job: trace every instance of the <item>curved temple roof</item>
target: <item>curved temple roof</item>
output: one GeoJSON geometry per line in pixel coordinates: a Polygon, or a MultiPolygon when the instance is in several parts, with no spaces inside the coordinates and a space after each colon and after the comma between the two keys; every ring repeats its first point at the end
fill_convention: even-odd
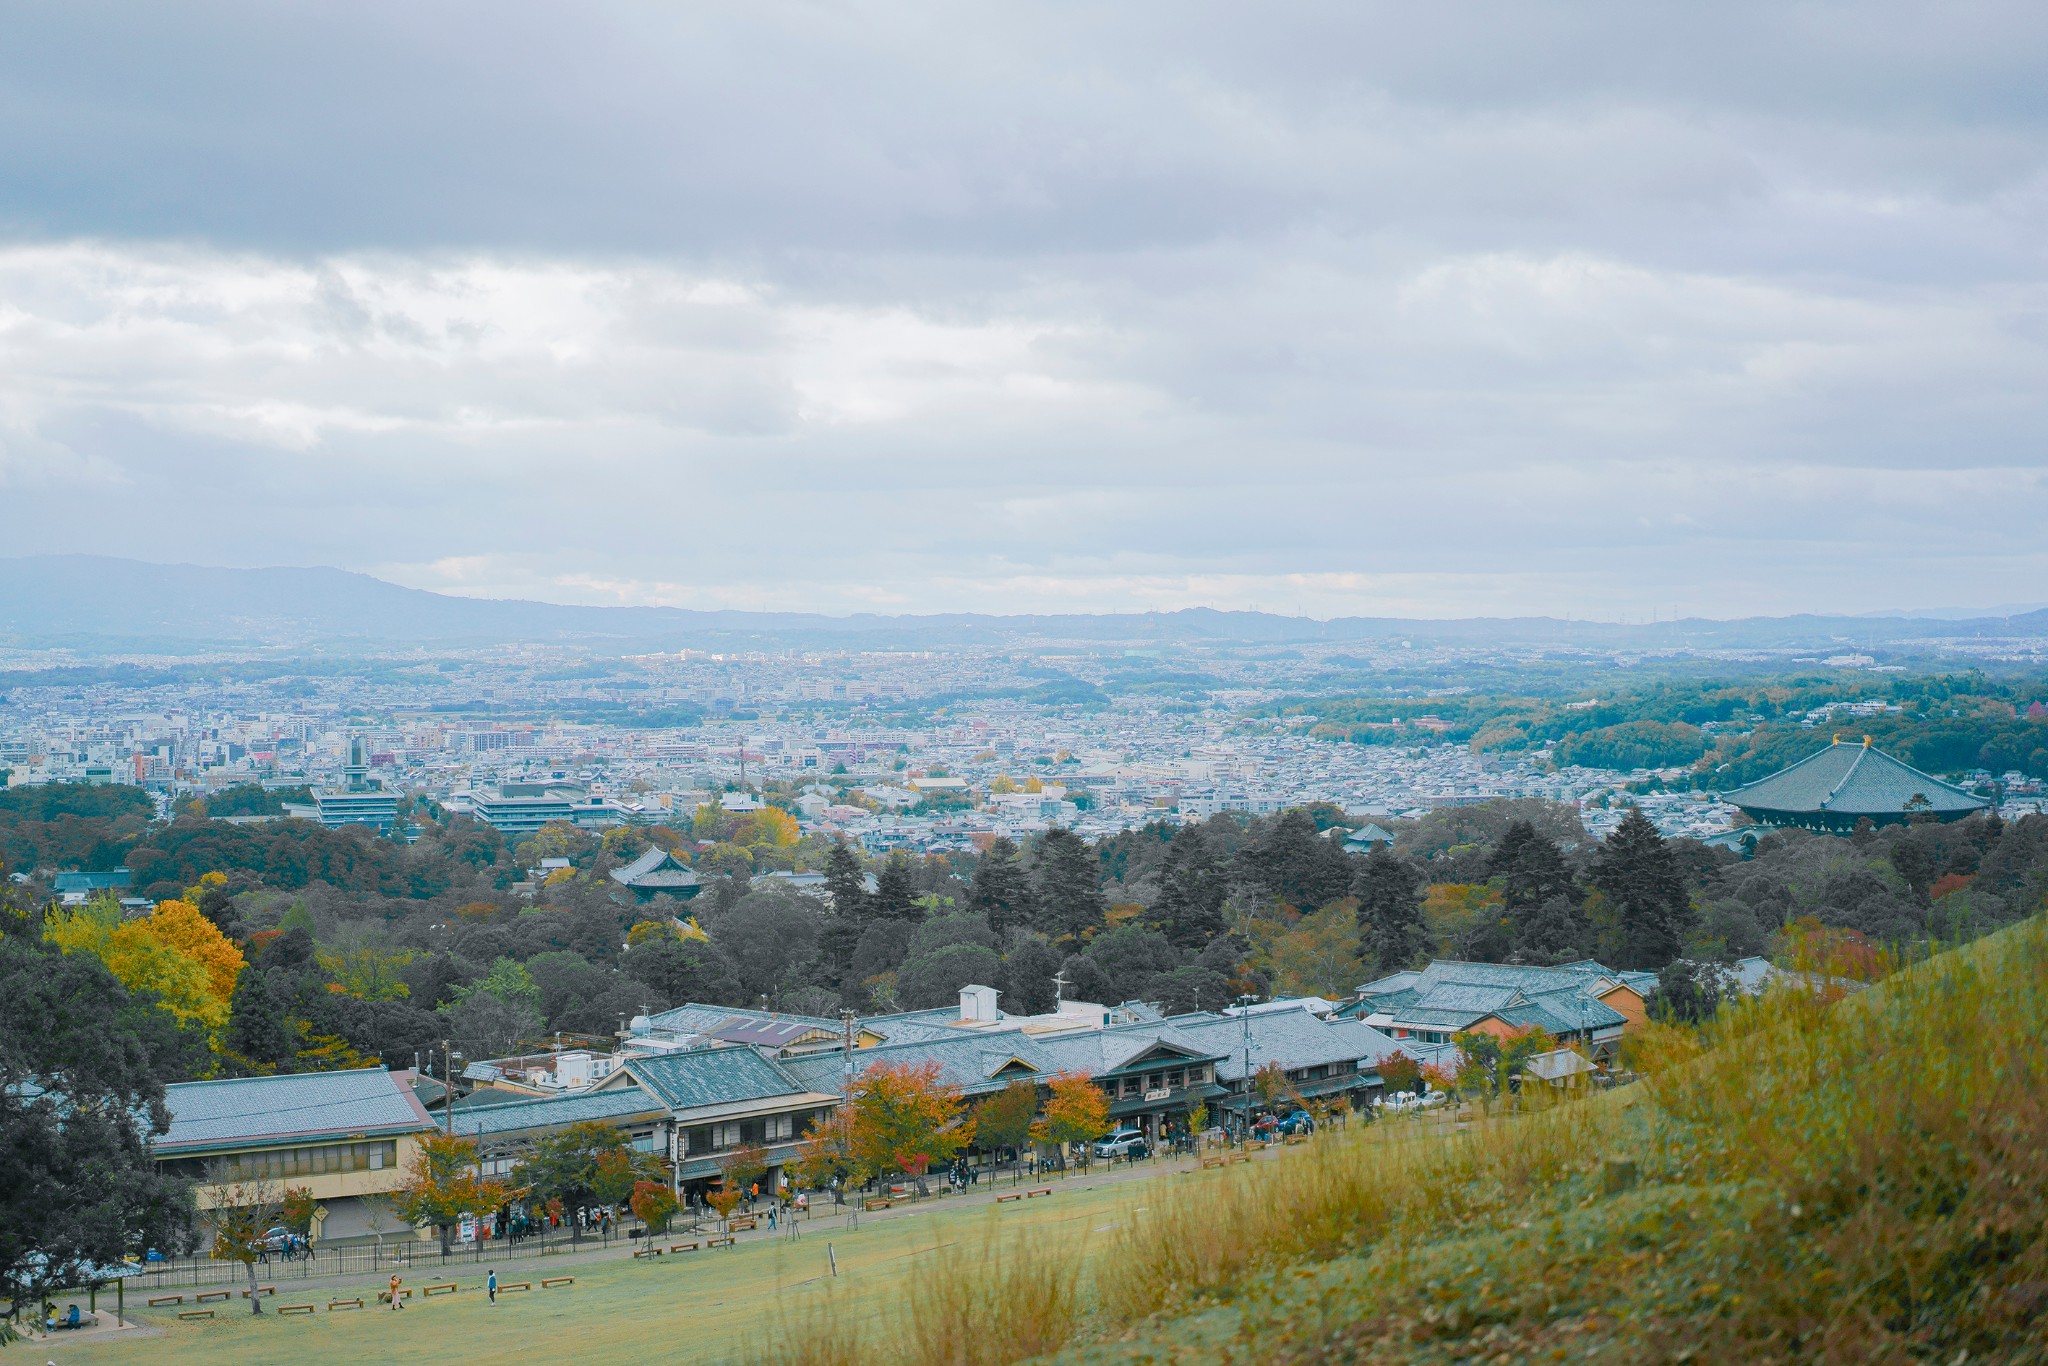
{"type": "Polygon", "coordinates": [[[1919,813],[1953,821],[1990,806],[1986,799],[1932,777],[1871,746],[1867,739],[1859,745],[1839,740],[1780,771],[1727,794],[1728,801],[1756,819],[1771,824],[1851,825],[1866,817],[1879,824],[1902,822],[1919,813]]]}

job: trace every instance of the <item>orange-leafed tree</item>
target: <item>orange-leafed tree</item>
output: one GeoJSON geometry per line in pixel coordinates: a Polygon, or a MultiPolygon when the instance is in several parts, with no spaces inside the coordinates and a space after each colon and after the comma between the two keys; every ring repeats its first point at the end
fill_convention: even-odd
{"type": "Polygon", "coordinates": [[[475,1140],[458,1135],[432,1134],[423,1137],[396,1196],[396,1210],[408,1224],[434,1226],[439,1232],[444,1257],[450,1249],[452,1231],[466,1213],[484,1217],[507,1199],[509,1189],[501,1182],[478,1175],[478,1149],[475,1140]]]}
{"type": "Polygon", "coordinates": [[[1875,944],[1858,930],[1823,925],[1817,918],[1808,916],[1795,920],[1780,932],[1781,952],[1778,957],[1794,972],[1804,975],[1811,986],[1825,995],[1841,995],[1846,983],[1872,983],[1887,977],[1897,966],[1895,955],[1875,944]]]}
{"type": "Polygon", "coordinates": [[[918,1066],[883,1064],[868,1070],[855,1085],[852,1098],[853,1145],[864,1167],[871,1172],[898,1170],[915,1180],[921,1194],[929,1194],[925,1178],[933,1164],[948,1161],[972,1140],[974,1122],[963,1114],[959,1090],[940,1081],[940,1065],[935,1061],[918,1066]]]}
{"type": "Polygon", "coordinates": [[[814,1189],[824,1189],[836,1177],[843,1180],[848,1190],[859,1189],[875,1174],[857,1140],[854,1111],[850,1108],[839,1108],[814,1124],[805,1134],[791,1169],[799,1182],[814,1189]]]}
{"type": "Polygon", "coordinates": [[[629,1204],[634,1213],[646,1227],[650,1236],[657,1236],[665,1232],[678,1207],[678,1200],[665,1182],[641,1180],[635,1182],[629,1204]]]}
{"type": "Polygon", "coordinates": [[[100,959],[120,982],[132,991],[147,990],[154,993],[163,1007],[183,1022],[204,1027],[210,1036],[217,1036],[229,1019],[229,999],[242,962],[241,953],[188,903],[162,902],[158,914],[132,921],[124,919],[118,902],[102,896],[75,908],[52,907],[43,918],[43,937],[66,953],[87,953],[100,959]],[[180,907],[182,911],[162,913],[163,907],[180,907]]]}
{"type": "Polygon", "coordinates": [[[1039,1120],[1032,1126],[1031,1136],[1040,1142],[1064,1148],[1081,1142],[1084,1166],[1093,1150],[1085,1145],[1102,1136],[1109,1128],[1109,1099],[1088,1073],[1071,1072],[1055,1076],[1049,1083],[1050,1094],[1039,1120]]]}
{"type": "Polygon", "coordinates": [[[280,1202],[280,1221],[284,1226],[300,1236],[310,1235],[314,1213],[319,1205],[308,1187],[286,1187],[280,1202]]]}
{"type": "Polygon", "coordinates": [[[734,1210],[745,1195],[742,1191],[729,1187],[721,1187],[707,1193],[705,1198],[722,1220],[729,1220],[734,1210]]]}
{"type": "Polygon", "coordinates": [[[745,1197],[751,1195],[753,1186],[766,1174],[769,1164],[765,1149],[757,1144],[744,1144],[730,1151],[719,1163],[723,1188],[745,1197]]]}
{"type": "Polygon", "coordinates": [[[1422,1067],[1417,1061],[1404,1052],[1396,1051],[1380,1059],[1375,1067],[1387,1091],[1397,1094],[1419,1090],[1422,1079],[1422,1067]]]}
{"type": "Polygon", "coordinates": [[[1255,1070],[1252,1079],[1252,1088],[1268,1110],[1278,1112],[1284,1102],[1294,1095],[1294,1089],[1285,1071],[1277,1061],[1269,1061],[1255,1070]]]}
{"type": "Polygon", "coordinates": [[[245,963],[244,955],[191,900],[160,901],[147,919],[148,928],[159,942],[196,962],[206,971],[211,992],[219,1001],[228,1002],[245,963]]]}

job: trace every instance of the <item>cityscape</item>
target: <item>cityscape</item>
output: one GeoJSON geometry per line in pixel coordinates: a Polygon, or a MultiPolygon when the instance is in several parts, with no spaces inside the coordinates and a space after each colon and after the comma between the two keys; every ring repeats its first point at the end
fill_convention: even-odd
{"type": "MultiPolygon", "coordinates": [[[[1307,736],[1301,719],[1254,720],[1252,710],[1290,693],[1284,687],[1244,688],[1237,669],[1206,661],[1200,684],[1168,685],[1199,700],[1143,695],[1100,708],[1046,706],[1022,700],[946,701],[952,692],[1031,682],[1011,659],[872,656],[629,661],[619,679],[550,684],[546,665],[467,661],[458,669],[412,668],[403,682],[337,675],[276,686],[199,683],[151,688],[13,687],[0,719],[0,761],[21,781],[134,782],[158,796],[167,815],[176,801],[247,783],[307,791],[328,825],[357,818],[320,795],[370,783],[393,797],[418,796],[496,824],[488,803],[506,785],[550,784],[574,803],[559,814],[585,827],[670,818],[768,784],[798,788],[794,808],[807,826],[855,840],[869,851],[964,849],[976,834],[1023,838],[1059,824],[1093,839],[1163,820],[1203,819],[1225,811],[1257,816],[1322,801],[1356,812],[1412,817],[1438,807],[1526,796],[1596,808],[1652,774],[1557,767],[1541,754],[1492,757],[1436,742],[1428,716],[1415,723],[1413,747],[1336,745],[1307,736]],[[692,711],[689,727],[554,721],[552,707],[633,703],[692,711]]],[[[1701,836],[1728,830],[1733,809],[1704,795],[1653,805],[1665,833],[1701,836]]]]}
{"type": "Polygon", "coordinates": [[[591,1366],[1535,1366],[2037,1366],[2048,1361],[2048,336],[2048,8],[1996,0],[1960,7],[1275,4],[570,6],[551,1],[151,5],[12,7],[0,53],[0,1082],[0,1366],[234,1366],[511,1360],[591,1366]]]}

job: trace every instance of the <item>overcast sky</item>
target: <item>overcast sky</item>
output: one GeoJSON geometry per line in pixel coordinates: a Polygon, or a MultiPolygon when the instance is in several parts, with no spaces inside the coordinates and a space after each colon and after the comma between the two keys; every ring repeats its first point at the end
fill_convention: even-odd
{"type": "Polygon", "coordinates": [[[215,564],[332,564],[443,591],[575,601],[825,610],[1121,610],[1199,605],[1334,614],[1738,615],[2048,600],[2048,5],[2016,4],[1162,5],[60,4],[10,5],[0,46],[0,554],[79,550],[215,564]]]}

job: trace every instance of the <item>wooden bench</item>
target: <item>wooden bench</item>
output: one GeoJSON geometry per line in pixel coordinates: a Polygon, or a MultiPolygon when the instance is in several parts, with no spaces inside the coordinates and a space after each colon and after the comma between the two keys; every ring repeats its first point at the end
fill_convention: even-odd
{"type": "Polygon", "coordinates": [[[1213,1169],[1225,1167],[1228,1159],[1221,1156],[1205,1156],[1200,1159],[1200,1166],[1204,1169],[1213,1169]]]}
{"type": "Polygon", "coordinates": [[[298,1304],[294,1305],[279,1305],[274,1312],[280,1316],[294,1314],[305,1314],[310,1315],[316,1312],[316,1306],[312,1304],[298,1304]]]}
{"type": "MultiPolygon", "coordinates": [[[[391,1293],[388,1289],[377,1293],[376,1298],[379,1303],[391,1303],[391,1293]]],[[[399,1300],[407,1300],[413,1298],[413,1291],[409,1288],[403,1288],[398,1292],[399,1300]]]]}
{"type": "Polygon", "coordinates": [[[1025,1197],[1020,1193],[997,1194],[996,1201],[998,1204],[1007,1202],[1020,1201],[1025,1197]]]}
{"type": "Polygon", "coordinates": [[[701,1244],[696,1241],[674,1243],[668,1247],[667,1251],[672,1254],[682,1252],[699,1250],[701,1244]]]}
{"type": "Polygon", "coordinates": [[[641,1259],[659,1257],[663,1255],[663,1249],[651,1246],[634,1250],[631,1255],[636,1259],[641,1259]]]}
{"type": "Polygon", "coordinates": [[[1052,1188],[1046,1188],[1030,1189],[1025,1191],[1026,1198],[1033,1198],[1041,1196],[1049,1196],[1054,1193],[1052,1188]]]}
{"type": "Polygon", "coordinates": [[[1310,1135],[1306,1133],[1292,1133],[1284,1136],[1282,1141],[1284,1145],[1295,1145],[1309,1142],[1310,1135]]]}
{"type": "Polygon", "coordinates": [[[364,1308],[364,1301],[360,1298],[351,1300],[333,1300],[329,1302],[327,1308],[331,1312],[346,1308],[350,1308],[360,1310],[364,1308]]]}
{"type": "Polygon", "coordinates": [[[706,1244],[707,1248],[728,1247],[735,1246],[736,1240],[732,1236],[708,1238],[706,1244]]]}
{"type": "Polygon", "coordinates": [[[567,1277],[546,1278],[541,1281],[542,1288],[554,1288],[574,1284],[575,1279],[572,1275],[567,1277]]]}
{"type": "Polygon", "coordinates": [[[421,1294],[426,1297],[430,1297],[436,1294],[455,1293],[460,1288],[454,1283],[424,1286],[421,1294]]]}
{"type": "Polygon", "coordinates": [[[268,1295],[275,1297],[277,1293],[276,1287],[272,1285],[257,1286],[254,1291],[245,1288],[240,1292],[241,1298],[252,1298],[252,1292],[256,1296],[268,1295]]]}
{"type": "Polygon", "coordinates": [[[150,1307],[159,1307],[167,1305],[182,1305],[185,1301],[185,1296],[180,1294],[150,1297],[147,1302],[150,1307]]]}
{"type": "Polygon", "coordinates": [[[210,1320],[216,1317],[213,1309],[183,1311],[177,1316],[182,1320],[210,1320]]]}
{"type": "Polygon", "coordinates": [[[887,1198],[872,1198],[865,1201],[863,1207],[865,1211],[872,1212],[886,1210],[892,1207],[893,1201],[887,1198]]]}
{"type": "Polygon", "coordinates": [[[509,1293],[515,1291],[530,1291],[532,1287],[532,1282],[512,1282],[501,1284],[499,1288],[500,1293],[509,1293]]]}
{"type": "Polygon", "coordinates": [[[195,1297],[194,1303],[203,1304],[211,1302],[224,1302],[230,1299],[232,1294],[228,1291],[220,1291],[199,1293],[195,1297]]]}
{"type": "Polygon", "coordinates": [[[743,1216],[730,1219],[727,1226],[729,1231],[749,1231],[757,1228],[757,1220],[751,1216],[743,1216]]]}

